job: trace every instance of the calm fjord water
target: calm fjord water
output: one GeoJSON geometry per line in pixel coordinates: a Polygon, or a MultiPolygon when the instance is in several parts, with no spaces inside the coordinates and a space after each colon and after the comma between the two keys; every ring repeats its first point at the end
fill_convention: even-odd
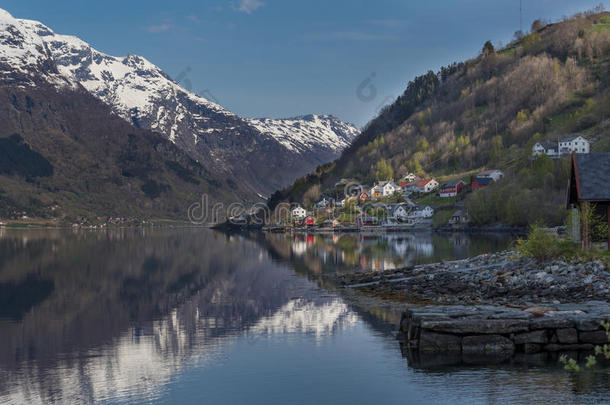
{"type": "Polygon", "coordinates": [[[404,360],[392,331],[396,316],[380,309],[356,306],[315,284],[316,275],[334,271],[370,271],[421,262],[457,258],[507,247],[511,237],[425,234],[320,236],[254,235],[250,237],[230,236],[203,229],[132,229],[84,232],[4,229],[0,231],[0,404],[127,403],[209,404],[234,403],[363,403],[445,404],[474,403],[601,403],[610,396],[608,373],[591,376],[570,375],[555,365],[521,366],[510,364],[482,367],[424,367],[404,360]]]}

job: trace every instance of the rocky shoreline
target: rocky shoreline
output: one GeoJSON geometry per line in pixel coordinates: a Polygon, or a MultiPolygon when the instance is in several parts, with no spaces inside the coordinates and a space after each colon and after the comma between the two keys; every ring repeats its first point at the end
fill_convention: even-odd
{"type": "Polygon", "coordinates": [[[437,362],[434,355],[442,357],[444,362],[449,360],[453,363],[481,363],[503,361],[519,354],[527,356],[536,354],[535,359],[559,353],[571,353],[571,358],[578,358],[578,352],[592,352],[595,345],[607,344],[609,340],[608,332],[602,327],[602,322],[610,319],[610,303],[603,301],[590,301],[578,304],[561,304],[553,307],[545,306],[524,307],[520,308],[501,306],[429,306],[409,309],[404,312],[400,324],[398,338],[401,342],[403,354],[421,363],[422,358],[437,362]]]}
{"type": "Polygon", "coordinates": [[[592,351],[595,345],[609,343],[601,322],[610,320],[610,271],[607,264],[599,260],[559,260],[541,263],[531,258],[521,257],[516,251],[505,251],[456,261],[427,264],[373,273],[359,273],[333,276],[333,283],[348,295],[358,295],[402,305],[403,309],[398,335],[403,353],[412,363],[422,367],[453,364],[485,364],[505,361],[542,362],[566,352],[576,359],[592,351]]]}
{"type": "Polygon", "coordinates": [[[568,261],[558,260],[545,263],[537,263],[534,259],[520,256],[515,251],[505,251],[456,261],[427,264],[374,273],[360,273],[334,276],[334,283],[341,288],[354,289],[361,293],[407,303],[426,304],[463,304],[474,305],[483,304],[522,305],[573,303],[591,300],[610,301],[610,271],[607,265],[600,260],[588,260],[576,259],[568,261]]]}

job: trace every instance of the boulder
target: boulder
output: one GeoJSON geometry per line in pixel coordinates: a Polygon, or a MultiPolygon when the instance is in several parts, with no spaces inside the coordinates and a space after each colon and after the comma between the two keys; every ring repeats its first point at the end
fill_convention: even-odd
{"type": "Polygon", "coordinates": [[[548,332],[545,330],[538,330],[530,332],[515,335],[513,340],[515,344],[535,343],[544,344],[548,343],[548,332]]]}
{"type": "Polygon", "coordinates": [[[570,328],[574,326],[574,322],[569,319],[544,316],[544,317],[532,319],[529,325],[532,330],[541,329],[551,329],[566,328],[570,328]]]}
{"type": "Polygon", "coordinates": [[[434,333],[427,330],[422,330],[420,335],[419,344],[419,353],[457,352],[461,352],[462,342],[461,337],[449,334],[434,333]]]}
{"type": "Polygon", "coordinates": [[[534,317],[533,313],[522,311],[512,311],[508,312],[502,312],[494,314],[490,316],[489,315],[489,319],[529,319],[534,317]]]}
{"type": "Polygon", "coordinates": [[[475,336],[467,336],[462,339],[462,353],[467,354],[494,354],[513,353],[515,349],[514,343],[509,339],[503,336],[497,335],[479,335],[475,336]]]}
{"type": "Polygon", "coordinates": [[[601,344],[605,344],[609,343],[609,339],[606,332],[602,330],[603,331],[597,331],[579,332],[579,341],[583,343],[601,344]]]}
{"type": "Polygon", "coordinates": [[[595,331],[601,329],[601,320],[599,317],[583,316],[575,316],[574,320],[576,328],[580,331],[595,331]]]}
{"type": "Polygon", "coordinates": [[[529,320],[520,320],[472,319],[466,319],[462,320],[456,319],[454,320],[422,321],[421,328],[433,331],[457,334],[507,334],[511,333],[524,332],[529,330],[529,320]]]}
{"type": "Polygon", "coordinates": [[[556,332],[557,339],[559,343],[566,344],[571,344],[578,343],[578,333],[576,329],[574,328],[565,328],[563,329],[557,329],[556,332]]]}

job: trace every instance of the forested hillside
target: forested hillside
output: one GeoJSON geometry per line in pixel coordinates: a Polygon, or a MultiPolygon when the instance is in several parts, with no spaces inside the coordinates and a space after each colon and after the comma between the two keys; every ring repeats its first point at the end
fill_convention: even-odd
{"type": "Polygon", "coordinates": [[[458,176],[483,168],[501,168],[507,173],[506,179],[485,191],[486,200],[493,201],[491,194],[502,191],[501,204],[481,203],[480,196],[471,196],[467,202],[472,211],[473,221],[481,223],[500,221],[522,224],[538,219],[553,223],[561,220],[560,208],[567,179],[567,164],[540,158],[538,162],[531,159],[531,147],[538,140],[554,140],[574,134],[584,135],[592,144],[592,151],[608,151],[610,147],[610,71],[610,13],[598,10],[579,14],[554,25],[535,21],[529,34],[516,33],[513,42],[498,50],[488,41],[475,59],[441,68],[437,73],[430,71],[409,83],[404,93],[366,126],[362,133],[337,161],[318,168],[316,172],[296,181],[291,187],[274,194],[270,201],[271,207],[282,201],[301,201],[306,192],[309,197],[318,190],[325,191],[341,178],[352,178],[365,183],[392,178],[397,179],[410,172],[436,176],[445,179],[458,176]],[[530,216],[509,219],[506,202],[513,198],[512,217],[542,196],[549,206],[530,216]],[[477,214],[477,207],[486,215],[477,214]]]}

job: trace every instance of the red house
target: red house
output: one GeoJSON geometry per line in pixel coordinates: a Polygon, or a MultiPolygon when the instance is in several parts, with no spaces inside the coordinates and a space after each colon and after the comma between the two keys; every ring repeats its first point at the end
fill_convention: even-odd
{"type": "Polygon", "coordinates": [[[307,217],[305,220],[305,225],[308,227],[315,226],[315,218],[311,217],[307,217]]]}
{"type": "Polygon", "coordinates": [[[473,191],[482,188],[489,186],[494,180],[490,177],[476,177],[472,179],[471,186],[473,191]]]}
{"type": "Polygon", "coordinates": [[[466,184],[463,181],[459,180],[453,182],[447,183],[442,186],[439,192],[439,196],[442,197],[452,197],[457,196],[457,195],[466,184]]]}

